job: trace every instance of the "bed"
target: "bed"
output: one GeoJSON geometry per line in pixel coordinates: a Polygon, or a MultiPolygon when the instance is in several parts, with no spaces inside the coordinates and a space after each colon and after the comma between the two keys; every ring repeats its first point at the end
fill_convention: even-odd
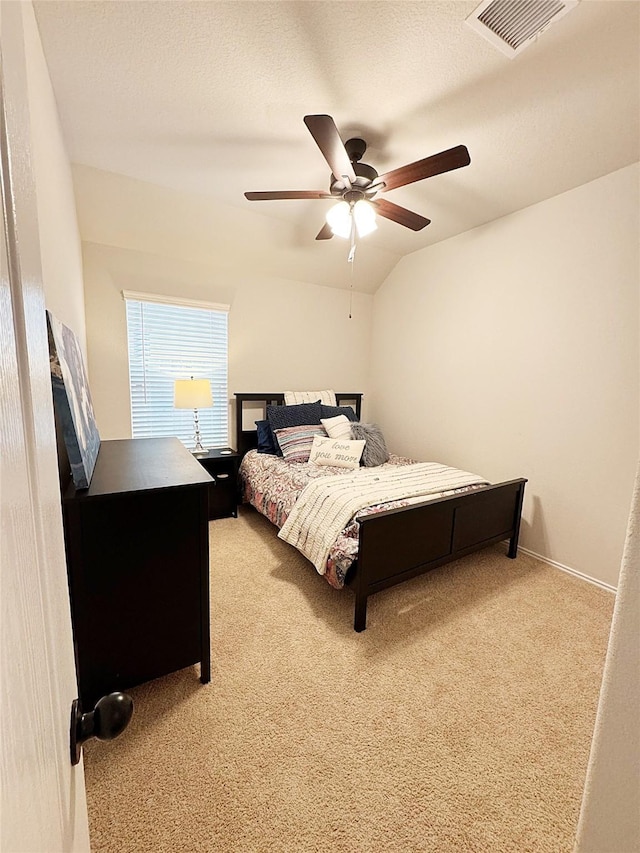
{"type": "MultiPolygon", "coordinates": [[[[268,406],[267,412],[285,404],[285,393],[236,393],[236,446],[241,456],[240,485],[242,496],[281,530],[278,535],[298,547],[333,587],[349,586],[355,594],[354,630],[360,632],[366,629],[367,599],[371,595],[492,544],[508,540],[507,557],[514,559],[517,553],[525,481],[521,478],[493,485],[475,475],[435,463],[421,463],[391,454],[386,462],[376,467],[347,469],[295,461],[258,451],[258,426],[245,427],[246,411],[268,406]],[[311,513],[320,502],[323,508],[318,529],[301,527],[317,517],[311,513]],[[341,528],[341,515],[356,506],[360,506],[341,528]],[[339,507],[327,522],[326,506],[339,507]],[[343,504],[327,494],[343,496],[343,504]]],[[[337,406],[350,406],[360,421],[362,394],[345,392],[335,394],[337,406]]]]}

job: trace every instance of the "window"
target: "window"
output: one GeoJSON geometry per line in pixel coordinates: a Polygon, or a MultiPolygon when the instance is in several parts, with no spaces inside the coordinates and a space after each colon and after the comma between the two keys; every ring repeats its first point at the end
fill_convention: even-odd
{"type": "Polygon", "coordinates": [[[173,408],[174,379],[207,379],[211,381],[213,407],[198,410],[201,438],[205,447],[219,447],[228,445],[228,416],[227,371],[228,337],[227,328],[228,306],[161,297],[149,294],[124,291],[127,321],[132,432],[133,438],[177,436],[191,449],[194,445],[194,411],[173,408]]]}

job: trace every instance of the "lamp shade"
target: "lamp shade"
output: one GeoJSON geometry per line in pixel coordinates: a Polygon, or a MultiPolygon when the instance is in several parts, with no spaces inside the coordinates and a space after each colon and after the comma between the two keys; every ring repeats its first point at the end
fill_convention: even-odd
{"type": "Polygon", "coordinates": [[[208,408],[213,406],[213,401],[210,381],[206,379],[188,379],[186,380],[175,380],[174,385],[174,407],[181,409],[193,409],[208,408]]]}

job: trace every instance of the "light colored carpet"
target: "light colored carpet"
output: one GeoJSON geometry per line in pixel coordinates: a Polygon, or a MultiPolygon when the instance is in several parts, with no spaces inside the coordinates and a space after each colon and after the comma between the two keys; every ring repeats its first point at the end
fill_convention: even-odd
{"type": "Polygon", "coordinates": [[[359,635],[352,631],[353,599],[350,590],[334,591],[294,549],[277,539],[275,527],[249,508],[238,518],[211,522],[212,684],[201,686],[196,666],[132,690],[136,708],[130,728],[113,744],[91,743],[84,749],[92,851],[207,851],[225,853],[330,853],[395,853],[463,851],[572,851],[614,601],[613,595],[523,555],[513,562],[496,546],[370,598],[367,630],[359,635]]]}

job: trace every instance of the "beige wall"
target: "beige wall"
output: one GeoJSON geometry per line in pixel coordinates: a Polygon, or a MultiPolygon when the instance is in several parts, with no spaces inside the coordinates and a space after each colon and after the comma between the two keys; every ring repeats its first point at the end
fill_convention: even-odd
{"type": "Polygon", "coordinates": [[[27,54],[27,74],[29,94],[33,167],[36,185],[42,269],[46,306],[58,319],[74,331],[86,356],[86,337],[81,246],[70,165],[63,138],[54,96],[41,44],[33,9],[30,3],[24,5],[23,13],[27,54]]]}
{"type": "MultiPolygon", "coordinates": [[[[338,390],[367,392],[373,296],[363,293],[353,293],[353,319],[349,319],[349,292],[335,285],[348,283],[349,267],[341,253],[339,267],[321,263],[320,246],[306,240],[299,247],[286,244],[288,229],[258,213],[222,206],[204,197],[195,196],[91,168],[74,165],[73,177],[83,244],[89,377],[99,430],[103,439],[127,437],[131,435],[125,312],[122,289],[229,304],[229,393],[334,387],[338,390]]],[[[396,257],[380,251],[366,261],[391,269],[396,257]]],[[[230,443],[234,441],[234,420],[230,418],[230,443]]],[[[360,275],[366,275],[366,264],[361,264],[360,275]]]]}
{"type": "MultiPolygon", "coordinates": [[[[349,297],[345,291],[253,273],[242,273],[240,258],[237,272],[207,264],[85,242],[84,251],[90,378],[97,421],[102,438],[130,437],[130,415],[125,307],[121,291],[132,290],[230,304],[229,323],[229,392],[279,391],[287,389],[333,388],[339,390],[366,392],[372,305],[371,295],[354,293],[353,318],[348,319],[349,297]]],[[[230,440],[233,444],[233,420],[230,416],[230,440]]]]}
{"type": "Polygon", "coordinates": [[[295,249],[289,258],[278,229],[262,234],[263,216],[255,220],[256,232],[202,199],[85,167],[73,167],[83,241],[89,372],[98,423],[103,439],[130,436],[125,318],[122,289],[230,303],[229,392],[331,386],[366,392],[364,417],[374,417],[383,425],[392,449],[424,459],[439,459],[497,480],[518,476],[529,477],[522,545],[554,561],[614,586],[617,580],[638,444],[638,166],[632,166],[572,191],[409,256],[399,262],[375,297],[356,292],[353,319],[348,319],[349,292],[321,283],[336,284],[333,273],[314,271],[314,281],[302,280],[295,249]],[[272,254],[264,247],[274,240],[272,254]]]}
{"type": "MultiPolygon", "coordinates": [[[[183,192],[101,170],[74,164],[73,175],[77,207],[83,241],[119,247],[180,260],[184,259],[215,269],[264,275],[342,289],[349,284],[351,267],[346,263],[347,241],[318,241],[314,239],[323,223],[327,202],[308,201],[307,213],[293,228],[287,223],[263,213],[261,204],[227,205],[206,196],[183,192]]],[[[393,267],[399,256],[374,244],[367,244],[367,251],[358,254],[356,266],[356,288],[370,293],[393,267]]]]}
{"type": "Polygon", "coordinates": [[[375,296],[374,304],[371,413],[384,427],[392,448],[419,458],[440,460],[498,481],[519,476],[529,477],[521,544],[548,559],[614,586],[617,582],[638,451],[639,328],[638,168],[636,164],[561,195],[408,256],[401,261],[375,296]]]}

